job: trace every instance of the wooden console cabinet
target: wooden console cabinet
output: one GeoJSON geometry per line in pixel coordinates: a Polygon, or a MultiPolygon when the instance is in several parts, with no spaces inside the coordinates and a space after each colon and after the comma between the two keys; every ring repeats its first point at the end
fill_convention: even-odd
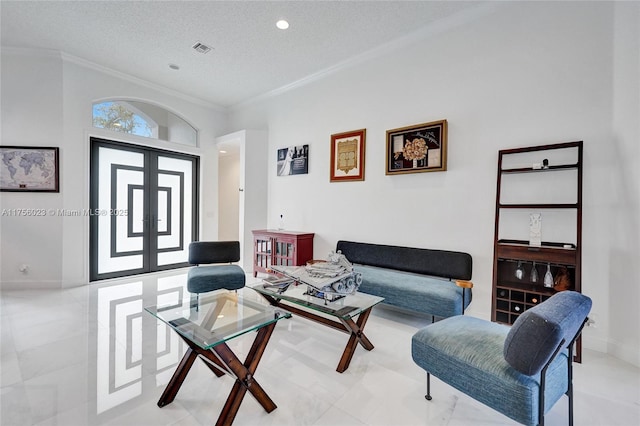
{"type": "Polygon", "coordinates": [[[314,233],[300,232],[280,230],[253,230],[254,249],[253,264],[253,273],[255,278],[258,272],[266,272],[272,265],[293,266],[303,265],[313,258],[313,243],[314,233]]]}
{"type": "MultiPolygon", "coordinates": [[[[497,179],[493,273],[492,321],[512,325],[521,313],[552,296],[558,290],[544,285],[545,274],[548,268],[555,279],[561,271],[567,275],[571,290],[581,292],[582,206],[582,184],[583,142],[573,142],[513,149],[499,151],[497,179]],[[512,215],[509,219],[517,224],[518,235],[522,238],[523,230],[529,231],[528,216],[532,213],[540,213],[542,217],[542,240],[540,246],[530,244],[529,239],[513,239],[514,227],[505,222],[505,216],[512,215]],[[544,164],[546,158],[553,159],[544,164]],[[537,272],[537,278],[533,272],[533,267],[537,272]]],[[[581,362],[581,340],[576,341],[575,360],[581,362]]]]}

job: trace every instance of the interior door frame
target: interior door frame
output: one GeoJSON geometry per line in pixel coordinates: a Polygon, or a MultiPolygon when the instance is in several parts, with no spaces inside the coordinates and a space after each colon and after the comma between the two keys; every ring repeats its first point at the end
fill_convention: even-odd
{"type": "MultiPolygon", "coordinates": [[[[97,211],[98,207],[98,183],[99,158],[98,149],[102,147],[139,153],[144,154],[144,187],[148,189],[148,201],[144,203],[144,209],[143,216],[147,222],[144,232],[148,235],[143,240],[143,268],[98,274],[98,214],[89,214],[89,243],[90,247],[89,272],[89,282],[172,269],[190,266],[187,262],[157,266],[157,254],[167,249],[157,249],[158,232],[151,232],[149,224],[154,223],[158,208],[158,199],[156,191],[151,190],[151,180],[153,175],[157,189],[158,164],[151,159],[160,156],[192,161],[192,188],[191,241],[198,241],[199,229],[199,194],[200,156],[147,146],[117,141],[90,136],[90,179],[89,192],[90,212],[97,211]]],[[[110,238],[113,242],[115,229],[112,225],[110,238]]],[[[180,245],[185,241],[181,237],[180,245]]],[[[180,228],[181,235],[184,229],[180,228]]]]}

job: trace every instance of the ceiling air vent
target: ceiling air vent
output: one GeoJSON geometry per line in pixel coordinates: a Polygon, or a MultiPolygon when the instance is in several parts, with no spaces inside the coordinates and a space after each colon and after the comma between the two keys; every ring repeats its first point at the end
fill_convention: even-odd
{"type": "Polygon", "coordinates": [[[208,53],[211,49],[211,47],[199,42],[197,42],[191,47],[195,50],[200,53],[208,53]]]}

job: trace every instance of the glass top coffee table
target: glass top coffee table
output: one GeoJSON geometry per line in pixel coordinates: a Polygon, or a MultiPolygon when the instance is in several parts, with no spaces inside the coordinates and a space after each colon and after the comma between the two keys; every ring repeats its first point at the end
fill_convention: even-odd
{"type": "Polygon", "coordinates": [[[348,368],[358,343],[369,352],[374,346],[363,332],[365,325],[373,307],[382,302],[383,298],[359,292],[331,302],[315,296],[307,295],[307,285],[295,283],[285,286],[274,285],[266,282],[259,282],[250,287],[261,295],[275,307],[279,307],[302,317],[306,318],[350,335],[349,339],[337,367],[336,371],[342,373],[348,368]]]}
{"type": "Polygon", "coordinates": [[[187,293],[184,299],[173,305],[145,307],[147,311],[176,331],[189,347],[165,389],[158,403],[158,407],[163,407],[174,400],[196,358],[200,356],[215,375],[219,377],[227,373],[236,379],[216,424],[221,425],[230,425],[235,417],[247,390],[251,393],[268,413],[277,407],[254,378],[254,374],[277,322],[283,318],[290,318],[291,314],[258,299],[250,289],[245,296],[244,291],[221,293],[198,298],[187,293]],[[258,332],[243,364],[225,342],[252,331],[258,332]]]}

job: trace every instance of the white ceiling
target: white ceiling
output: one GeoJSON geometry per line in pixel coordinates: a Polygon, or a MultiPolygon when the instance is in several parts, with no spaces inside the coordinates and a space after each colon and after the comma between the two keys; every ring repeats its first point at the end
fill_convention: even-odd
{"type": "Polygon", "coordinates": [[[60,50],[65,53],[160,85],[223,107],[229,107],[291,84],[336,66],[380,46],[424,29],[436,22],[478,5],[478,2],[438,1],[126,1],[11,1],[1,0],[1,46],[60,50]],[[210,46],[214,49],[205,55],[190,48],[196,41],[210,46]],[[274,24],[281,18],[289,20],[290,27],[287,31],[278,30],[274,24]],[[169,68],[169,64],[180,65],[178,72],[169,68]]]}

